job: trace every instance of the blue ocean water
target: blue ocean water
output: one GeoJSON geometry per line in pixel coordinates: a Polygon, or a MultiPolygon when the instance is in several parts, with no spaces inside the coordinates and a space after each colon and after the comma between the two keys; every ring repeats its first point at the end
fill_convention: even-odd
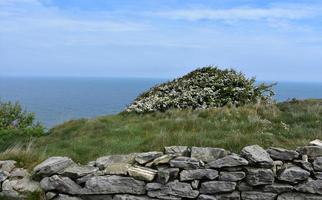
{"type": "MultiPolygon", "coordinates": [[[[153,86],[166,80],[163,79],[120,78],[48,78],[14,77],[0,77],[0,98],[4,100],[19,101],[27,110],[35,113],[38,120],[42,122],[48,128],[61,123],[69,119],[86,118],[94,117],[102,115],[115,114],[123,110],[129,104],[133,101],[136,96],[153,86]]],[[[275,86],[276,97],[274,98],[278,101],[282,101],[293,98],[303,99],[308,98],[322,98],[322,83],[303,83],[281,82],[275,86]]]]}

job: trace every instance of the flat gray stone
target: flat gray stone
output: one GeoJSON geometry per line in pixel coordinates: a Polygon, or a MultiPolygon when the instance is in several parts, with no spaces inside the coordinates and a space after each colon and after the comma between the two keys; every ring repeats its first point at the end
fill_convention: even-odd
{"type": "Polygon", "coordinates": [[[311,159],[316,159],[314,158],[322,156],[322,146],[303,146],[305,147],[300,147],[295,150],[300,153],[302,155],[306,155],[311,159]]]}
{"type": "Polygon", "coordinates": [[[219,178],[217,179],[224,181],[239,181],[245,178],[246,177],[246,173],[241,171],[235,172],[226,172],[222,171],[221,173],[220,171],[219,178]]]}
{"type": "Polygon", "coordinates": [[[320,172],[322,172],[322,157],[316,157],[316,158],[313,163],[314,170],[320,172]]]}
{"type": "Polygon", "coordinates": [[[85,185],[84,194],[136,194],[140,195],[145,193],[145,184],[143,181],[137,180],[131,177],[125,177],[113,175],[111,176],[96,176],[91,178],[87,181],[85,185]]]}
{"type": "Polygon", "coordinates": [[[185,156],[190,157],[190,156],[191,151],[188,146],[169,146],[164,148],[166,154],[173,154],[177,156],[185,156]]]}
{"type": "Polygon", "coordinates": [[[293,163],[298,166],[306,170],[311,172],[311,171],[315,170],[313,168],[313,165],[309,162],[301,160],[294,160],[293,163]]]}
{"type": "Polygon", "coordinates": [[[277,194],[273,193],[268,193],[256,191],[244,191],[246,192],[242,192],[241,195],[242,200],[275,200],[275,199],[277,196],[277,194]]]}
{"type": "Polygon", "coordinates": [[[209,195],[201,194],[198,198],[197,200],[217,200],[217,198],[213,195],[209,195]]]}
{"type": "Polygon", "coordinates": [[[322,148],[322,140],[317,139],[312,141],[308,144],[316,146],[321,146],[322,148]]]}
{"type": "Polygon", "coordinates": [[[61,175],[66,176],[70,178],[75,179],[85,176],[89,174],[93,174],[97,172],[99,169],[96,167],[89,166],[71,165],[65,169],[60,173],[61,175]]]}
{"type": "Polygon", "coordinates": [[[1,184],[1,183],[7,179],[10,175],[8,172],[0,170],[0,186],[1,184]]]}
{"type": "Polygon", "coordinates": [[[113,199],[114,200],[156,200],[155,198],[151,198],[147,196],[142,196],[126,195],[115,195],[113,199]]]}
{"type": "Polygon", "coordinates": [[[29,176],[30,176],[30,175],[26,169],[20,168],[16,168],[12,170],[10,174],[10,178],[23,178],[29,176]]]}
{"type": "Polygon", "coordinates": [[[211,169],[197,169],[193,170],[183,170],[180,174],[180,181],[184,181],[199,180],[203,179],[204,180],[213,180],[218,177],[218,171],[211,169]]]}
{"type": "Polygon", "coordinates": [[[172,154],[167,154],[162,156],[161,156],[146,164],[147,167],[157,166],[163,164],[167,164],[176,156],[172,154]]]}
{"type": "Polygon", "coordinates": [[[199,161],[199,160],[195,158],[183,157],[176,157],[170,161],[170,166],[172,167],[184,169],[197,169],[202,167],[203,165],[203,163],[199,161]]]}
{"type": "Polygon", "coordinates": [[[160,168],[159,170],[158,168],[158,173],[157,178],[158,182],[163,183],[161,184],[166,184],[167,182],[172,181],[178,177],[179,172],[179,168],[160,168]]]}
{"type": "Polygon", "coordinates": [[[271,169],[255,168],[247,168],[247,172],[246,179],[247,183],[252,186],[264,185],[271,184],[274,182],[274,175],[272,170],[271,169]]]}
{"type": "Polygon", "coordinates": [[[294,192],[290,193],[284,193],[278,196],[277,200],[321,200],[322,198],[322,196],[320,195],[306,194],[294,192]]]}
{"type": "Polygon", "coordinates": [[[53,192],[48,192],[45,194],[46,200],[50,200],[57,196],[57,194],[53,192]]]}
{"type": "Polygon", "coordinates": [[[78,194],[82,194],[82,188],[72,180],[71,179],[67,177],[63,177],[58,175],[54,175],[52,176],[43,178],[40,183],[41,188],[45,191],[57,191],[60,193],[70,194],[73,195],[78,194]]]}
{"type": "Polygon", "coordinates": [[[289,192],[293,190],[293,186],[292,185],[284,184],[275,183],[271,185],[266,185],[263,187],[263,191],[266,192],[270,192],[280,194],[280,193],[289,192]]]}
{"type": "Polygon", "coordinates": [[[59,194],[58,196],[53,199],[54,200],[83,200],[81,198],[67,195],[63,194],[59,194]]]}
{"type": "Polygon", "coordinates": [[[227,155],[227,151],[224,149],[220,148],[202,147],[192,147],[191,150],[191,157],[201,160],[206,163],[223,157],[227,155]]]}
{"type": "Polygon", "coordinates": [[[5,191],[14,193],[15,192],[23,194],[36,192],[40,192],[41,190],[39,182],[34,181],[29,179],[29,177],[27,177],[20,179],[16,179],[8,180],[4,181],[2,185],[2,190],[5,191]]]}
{"type": "Polygon", "coordinates": [[[98,158],[95,162],[95,166],[102,170],[109,166],[117,165],[121,165],[132,164],[134,163],[136,154],[130,154],[126,155],[111,155],[98,158]]]}
{"type": "Polygon", "coordinates": [[[46,176],[47,177],[57,173],[61,172],[68,167],[75,164],[70,158],[66,157],[51,157],[49,158],[38,165],[33,169],[33,174],[34,178],[38,179],[46,176]]]}
{"type": "Polygon", "coordinates": [[[113,200],[113,195],[101,194],[103,195],[82,195],[80,196],[82,200],[113,200]]]}
{"type": "Polygon", "coordinates": [[[245,158],[249,161],[250,164],[255,165],[260,165],[260,166],[269,168],[273,166],[273,161],[270,156],[263,148],[258,145],[251,145],[253,146],[248,146],[244,147],[241,151],[241,156],[245,158]]]}
{"type": "Polygon", "coordinates": [[[253,191],[254,190],[254,186],[249,185],[247,182],[243,181],[242,181],[238,183],[237,187],[239,191],[253,191]]]}
{"type": "Polygon", "coordinates": [[[10,173],[15,167],[16,161],[12,160],[3,160],[5,161],[0,161],[0,169],[1,171],[5,171],[10,173]]]}
{"type": "Polygon", "coordinates": [[[236,187],[236,183],[235,182],[223,181],[207,181],[209,182],[204,182],[201,184],[200,193],[203,194],[212,194],[226,192],[230,192],[234,191],[236,187]]]}
{"type": "Polygon", "coordinates": [[[236,154],[231,154],[233,155],[229,155],[210,162],[207,165],[208,167],[213,168],[218,168],[231,167],[235,167],[248,165],[248,161],[245,159],[236,154]]]}
{"type": "Polygon", "coordinates": [[[296,190],[300,192],[316,194],[321,194],[322,196],[322,180],[318,179],[316,180],[310,180],[304,183],[300,184],[295,187],[296,190]]]}
{"type": "Polygon", "coordinates": [[[145,181],[150,182],[154,179],[158,171],[153,169],[139,166],[133,166],[128,169],[128,174],[136,179],[145,181]]]}
{"type": "Polygon", "coordinates": [[[272,147],[267,150],[268,154],[269,152],[270,157],[276,160],[289,161],[293,160],[299,157],[299,153],[295,151],[291,150],[289,150],[281,148],[272,147]]]}
{"type": "Polygon", "coordinates": [[[231,193],[216,194],[212,195],[205,195],[203,194],[198,197],[198,200],[240,200],[240,192],[236,191],[235,191],[231,193]]]}
{"type": "Polygon", "coordinates": [[[146,164],[146,163],[150,162],[155,159],[163,155],[163,153],[162,152],[152,151],[154,152],[150,152],[138,153],[135,158],[135,161],[142,165],[146,164]]]}
{"type": "Polygon", "coordinates": [[[297,183],[301,181],[307,180],[309,178],[310,174],[311,173],[299,167],[295,166],[290,166],[292,167],[287,167],[279,171],[278,174],[277,178],[282,181],[285,181],[291,183],[297,183]]]}

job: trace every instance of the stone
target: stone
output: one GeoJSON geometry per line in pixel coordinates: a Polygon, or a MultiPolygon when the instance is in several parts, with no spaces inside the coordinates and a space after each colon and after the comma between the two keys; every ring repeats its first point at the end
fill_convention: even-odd
{"type": "Polygon", "coordinates": [[[96,195],[82,195],[80,196],[82,200],[113,200],[113,195],[109,195],[103,194],[100,195],[100,194],[96,195]]]}
{"type": "Polygon", "coordinates": [[[289,150],[281,148],[272,147],[267,150],[268,154],[269,152],[270,157],[276,160],[289,161],[293,160],[299,157],[299,153],[295,151],[291,150],[289,150]]]}
{"type": "Polygon", "coordinates": [[[106,175],[127,175],[128,171],[128,170],[131,166],[130,164],[124,163],[112,163],[108,165],[107,165],[104,170],[103,173],[106,175]]]}
{"type": "Polygon", "coordinates": [[[221,171],[223,172],[220,172],[218,180],[225,181],[239,181],[245,178],[246,177],[246,173],[241,171],[235,172],[227,172],[221,171]]]}
{"type": "Polygon", "coordinates": [[[13,178],[21,178],[29,176],[27,177],[31,176],[30,175],[27,170],[26,170],[22,168],[15,168],[15,170],[14,168],[10,174],[10,177],[13,178]]]}
{"type": "Polygon", "coordinates": [[[297,183],[301,181],[303,181],[309,178],[310,174],[311,173],[297,166],[292,166],[290,167],[286,167],[278,172],[278,174],[277,178],[282,181],[285,181],[291,183],[297,183]]]}
{"type": "Polygon", "coordinates": [[[176,157],[170,161],[170,166],[172,167],[184,169],[197,169],[202,167],[203,165],[203,163],[199,161],[199,160],[195,158],[183,157],[176,157]]]}
{"type": "Polygon", "coordinates": [[[1,171],[5,171],[10,173],[15,167],[16,161],[12,160],[3,160],[5,161],[0,161],[0,169],[1,171]]]}
{"type": "Polygon", "coordinates": [[[322,147],[322,140],[317,139],[312,141],[309,143],[311,145],[318,146],[322,147]]]}
{"type": "Polygon", "coordinates": [[[191,157],[195,158],[207,163],[208,162],[221,158],[227,155],[227,153],[225,149],[218,148],[204,147],[192,147],[191,150],[191,157]]]}
{"type": "Polygon", "coordinates": [[[277,194],[273,193],[268,193],[256,191],[244,191],[246,192],[242,192],[241,195],[242,200],[275,200],[275,199],[277,196],[277,194]]]}
{"type": "Polygon", "coordinates": [[[146,164],[147,167],[156,166],[162,164],[168,164],[172,158],[173,159],[176,156],[171,154],[167,154],[162,156],[161,156],[146,164]]]}
{"type": "Polygon", "coordinates": [[[218,171],[211,169],[197,169],[193,170],[183,170],[180,174],[180,181],[184,181],[199,180],[203,179],[204,180],[213,180],[218,177],[218,171]]]}
{"type": "Polygon", "coordinates": [[[163,153],[162,152],[152,151],[154,152],[150,152],[138,153],[135,158],[135,161],[142,165],[143,165],[163,155],[163,153]]]}
{"type": "Polygon", "coordinates": [[[189,147],[185,146],[169,146],[164,148],[166,154],[173,154],[177,156],[185,156],[190,157],[191,149],[190,151],[189,147]]]}
{"type": "Polygon", "coordinates": [[[33,174],[34,178],[38,179],[43,177],[47,176],[47,177],[60,172],[72,165],[75,164],[70,158],[66,157],[51,157],[49,158],[38,165],[33,169],[33,174]]]}
{"type": "Polygon", "coordinates": [[[322,180],[318,179],[316,180],[308,180],[307,182],[297,185],[295,188],[297,191],[306,193],[321,194],[322,196],[322,180]]]}
{"type": "Polygon", "coordinates": [[[219,194],[211,195],[205,195],[203,194],[198,197],[198,200],[240,200],[240,193],[237,191],[230,193],[219,194]]]}
{"type": "Polygon", "coordinates": [[[41,190],[39,182],[34,181],[29,179],[29,177],[27,177],[20,179],[6,180],[2,185],[2,190],[5,191],[21,193],[25,193],[40,192],[41,190]]]}
{"type": "Polygon", "coordinates": [[[316,159],[314,158],[322,156],[322,146],[303,146],[305,147],[300,147],[295,150],[300,153],[302,155],[306,155],[310,158],[308,159],[316,159]]]}
{"type": "Polygon", "coordinates": [[[274,181],[274,175],[272,170],[271,169],[257,168],[247,168],[247,172],[246,179],[247,183],[252,186],[265,185],[272,184],[274,181]]]}
{"type": "Polygon", "coordinates": [[[178,177],[179,172],[179,168],[160,168],[162,169],[158,169],[158,173],[157,178],[158,182],[163,183],[161,184],[166,184],[167,182],[172,181],[178,177]]]}
{"type": "Polygon", "coordinates": [[[95,166],[102,170],[103,170],[109,166],[123,166],[129,164],[133,164],[136,154],[129,154],[127,155],[114,155],[106,156],[98,158],[95,162],[95,166]]]}
{"type": "Polygon", "coordinates": [[[320,172],[322,172],[322,157],[316,157],[316,158],[313,163],[314,170],[320,172]]]}
{"type": "Polygon", "coordinates": [[[314,172],[314,177],[317,179],[322,179],[322,172],[314,172]]]}
{"type": "Polygon", "coordinates": [[[141,180],[151,182],[155,177],[158,171],[149,168],[138,166],[133,166],[128,169],[128,171],[129,175],[139,180],[141,180]]]}
{"type": "Polygon", "coordinates": [[[245,159],[236,154],[232,154],[216,160],[210,162],[206,165],[210,168],[216,168],[231,167],[235,167],[248,165],[248,161],[245,159]]]}
{"type": "Polygon", "coordinates": [[[10,175],[8,172],[0,170],[0,186],[1,184],[1,183],[7,179],[10,175]]]}
{"type": "Polygon", "coordinates": [[[293,192],[291,193],[284,193],[278,196],[277,200],[321,200],[322,198],[322,196],[320,195],[306,194],[293,192]]]}
{"type": "Polygon", "coordinates": [[[164,185],[159,183],[153,182],[151,183],[147,183],[145,187],[146,190],[149,191],[161,190],[164,185]]]}
{"type": "Polygon", "coordinates": [[[247,183],[248,182],[243,181],[241,182],[239,182],[237,186],[238,190],[241,191],[253,191],[254,189],[255,188],[247,183]]]}
{"type": "Polygon", "coordinates": [[[118,194],[116,193],[123,194],[136,194],[140,195],[145,193],[145,184],[143,181],[137,180],[131,177],[125,177],[113,175],[111,176],[95,176],[91,178],[85,183],[85,187],[83,193],[86,194],[118,194]]]}
{"type": "Polygon", "coordinates": [[[204,182],[201,184],[200,193],[203,194],[212,194],[226,192],[230,192],[234,191],[236,187],[236,183],[235,182],[223,181],[207,181],[209,182],[204,182]]]}
{"type": "Polygon", "coordinates": [[[81,198],[77,197],[75,197],[63,194],[59,194],[58,196],[53,199],[54,200],[83,200],[81,198]]]}
{"type": "Polygon", "coordinates": [[[57,196],[57,194],[53,192],[48,192],[45,194],[46,200],[50,200],[57,196]]]}
{"type": "Polygon", "coordinates": [[[193,180],[191,183],[192,188],[194,189],[198,189],[199,187],[200,180],[193,180]]]}
{"type": "Polygon", "coordinates": [[[89,174],[92,174],[98,171],[99,169],[96,167],[89,166],[71,165],[65,169],[60,173],[61,175],[66,176],[70,178],[75,179],[85,176],[89,174]]]}
{"type": "Polygon", "coordinates": [[[190,184],[181,182],[177,181],[170,182],[165,185],[163,185],[160,187],[155,187],[147,186],[148,193],[148,196],[155,198],[167,199],[167,197],[171,197],[172,196],[176,197],[191,198],[196,198],[199,194],[200,193],[196,190],[193,190],[190,184]]]}
{"type": "Polygon", "coordinates": [[[151,200],[155,198],[151,198],[146,196],[142,196],[126,195],[115,195],[113,199],[114,200],[151,200]]]}
{"type": "Polygon", "coordinates": [[[306,170],[311,172],[312,170],[313,172],[313,165],[309,162],[301,160],[294,160],[293,163],[298,166],[306,170]]]}
{"type": "Polygon", "coordinates": [[[263,187],[263,191],[266,192],[270,192],[280,194],[280,193],[289,192],[293,190],[293,186],[291,185],[285,184],[275,183],[271,185],[266,185],[263,187]]]}
{"type": "Polygon", "coordinates": [[[70,194],[73,195],[77,194],[81,194],[82,190],[82,188],[72,180],[71,179],[67,177],[63,177],[58,175],[54,175],[52,176],[43,178],[40,183],[41,187],[44,191],[57,191],[60,193],[70,194]]]}
{"type": "Polygon", "coordinates": [[[263,148],[258,145],[251,145],[253,146],[248,146],[244,147],[241,151],[241,156],[245,158],[249,161],[250,164],[255,165],[260,165],[260,166],[269,168],[273,166],[273,161],[270,156],[263,148]]]}
{"type": "Polygon", "coordinates": [[[217,200],[217,198],[216,197],[212,195],[207,195],[203,194],[199,196],[197,200],[217,200]]]}

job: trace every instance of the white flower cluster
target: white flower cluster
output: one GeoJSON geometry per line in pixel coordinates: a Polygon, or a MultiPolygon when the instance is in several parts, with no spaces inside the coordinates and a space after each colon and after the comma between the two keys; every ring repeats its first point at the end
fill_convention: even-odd
{"type": "Polygon", "coordinates": [[[203,109],[217,107],[221,107],[229,104],[238,106],[263,100],[269,100],[273,93],[270,86],[264,85],[256,86],[254,78],[250,79],[246,78],[243,74],[231,69],[222,70],[216,67],[209,66],[195,70],[184,76],[175,80],[155,86],[135,99],[133,103],[126,108],[125,112],[135,112],[140,113],[160,111],[164,111],[170,109],[203,109]]]}

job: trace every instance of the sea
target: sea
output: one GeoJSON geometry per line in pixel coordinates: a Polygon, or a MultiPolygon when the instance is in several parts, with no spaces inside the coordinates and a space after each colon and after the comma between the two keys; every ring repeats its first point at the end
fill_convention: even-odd
{"type": "MultiPolygon", "coordinates": [[[[0,77],[0,99],[3,101],[19,101],[27,111],[34,112],[37,120],[44,124],[48,129],[65,121],[73,119],[86,118],[91,118],[104,115],[116,114],[122,111],[128,105],[141,93],[157,84],[164,82],[167,79],[133,78],[102,78],[50,77],[0,77]]],[[[317,98],[322,98],[322,83],[294,82],[277,82],[277,85],[273,87],[276,94],[274,98],[279,102],[288,100],[294,98],[298,99],[317,98]]]]}

